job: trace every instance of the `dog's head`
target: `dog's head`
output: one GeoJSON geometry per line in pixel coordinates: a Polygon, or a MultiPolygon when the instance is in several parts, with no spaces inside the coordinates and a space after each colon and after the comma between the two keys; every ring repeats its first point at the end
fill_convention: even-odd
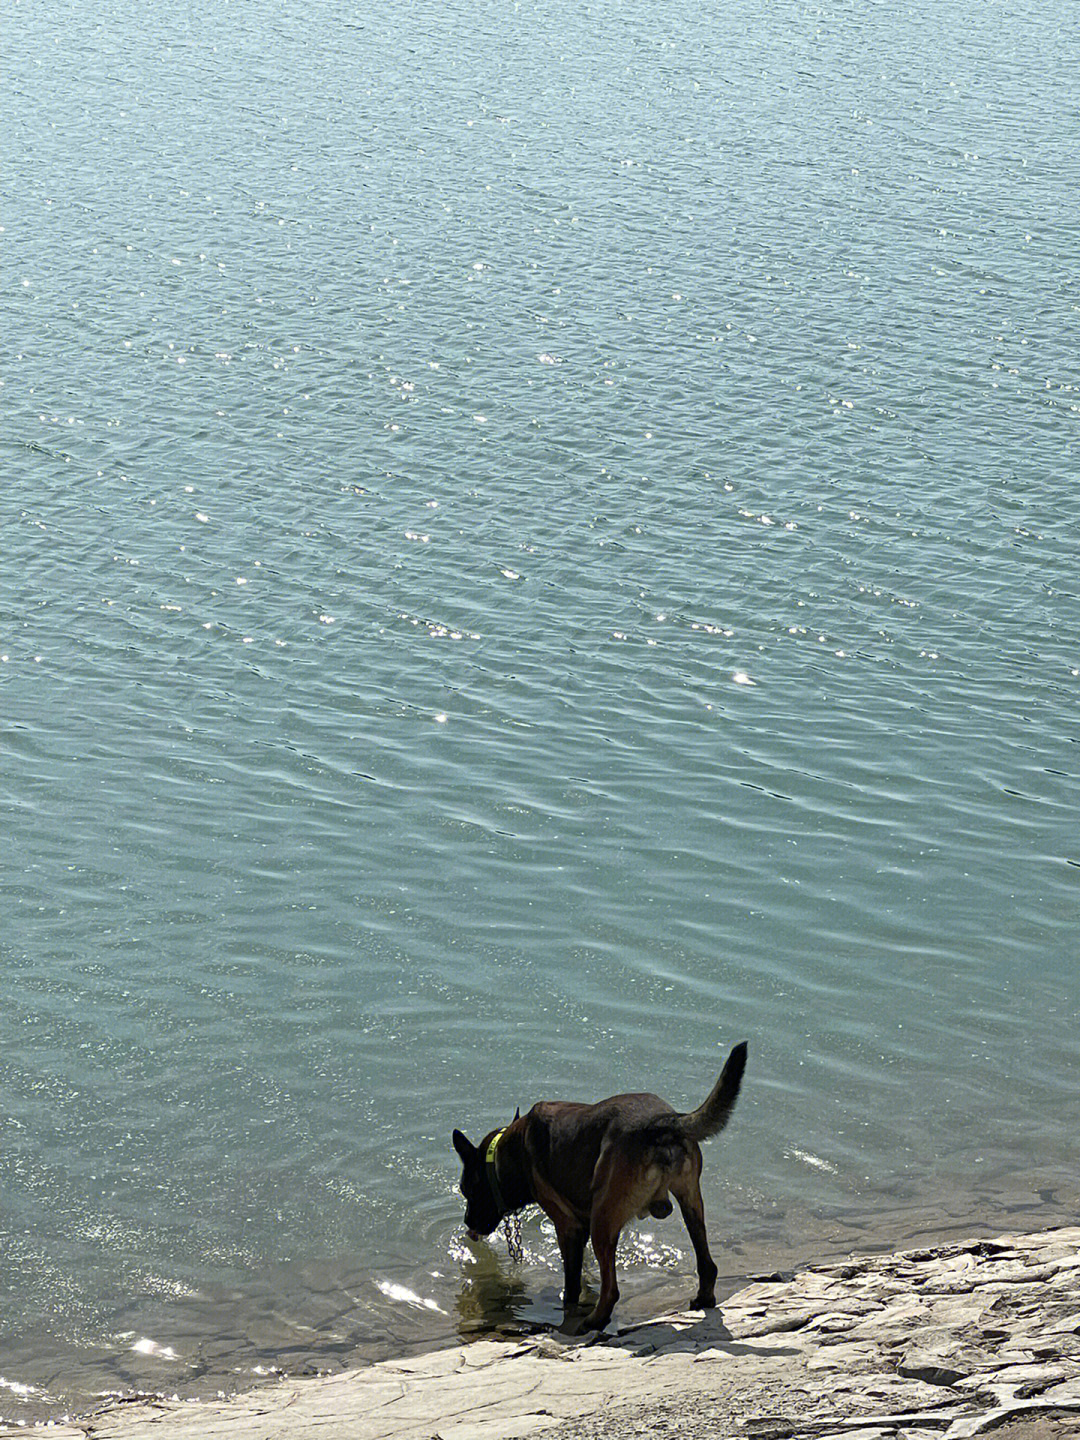
{"type": "Polygon", "coordinates": [[[498,1132],[493,1131],[478,1147],[473,1145],[461,1131],[454,1130],[452,1140],[463,1166],[460,1188],[466,1204],[464,1223],[470,1238],[475,1240],[494,1231],[502,1220],[503,1214],[491,1182],[487,1160],[488,1149],[498,1132]]]}

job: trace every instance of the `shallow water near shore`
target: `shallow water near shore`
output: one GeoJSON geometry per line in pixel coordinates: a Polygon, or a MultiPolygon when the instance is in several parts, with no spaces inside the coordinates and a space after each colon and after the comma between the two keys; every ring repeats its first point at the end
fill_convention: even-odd
{"type": "MultiPolygon", "coordinates": [[[[718,1260],[731,1277],[837,1248],[1076,1217],[1080,996],[1080,612],[1074,37],[1046,3],[870,7],[452,4],[427,12],[339,0],[251,0],[198,12],[102,0],[69,11],[18,4],[0,63],[7,84],[0,650],[0,1419],[43,1419],[135,1387],[195,1394],[558,1316],[554,1240],[531,1223],[521,1272],[463,1241],[451,1128],[478,1135],[538,1099],[654,1089],[679,1108],[700,1103],[734,1040],[750,1040],[748,1079],[730,1130],[706,1152],[705,1200],[718,1260]]],[[[685,1282],[688,1245],[675,1220],[628,1236],[621,1270],[630,1307],[685,1282]]]]}

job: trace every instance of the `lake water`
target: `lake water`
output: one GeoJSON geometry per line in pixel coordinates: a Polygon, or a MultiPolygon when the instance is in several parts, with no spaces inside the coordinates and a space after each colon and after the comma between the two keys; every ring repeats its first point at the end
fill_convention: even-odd
{"type": "MultiPolygon", "coordinates": [[[[523,1269],[463,1242],[451,1128],[477,1135],[538,1099],[654,1089],[685,1109],[704,1098],[732,1041],[749,1039],[751,1065],[732,1127],[706,1154],[705,1195],[714,1247],[729,1278],[780,1258],[928,1230],[1075,1218],[1080,1065],[1080,311],[1075,16],[1045,0],[872,4],[459,0],[419,7],[374,0],[233,0],[212,5],[26,0],[10,5],[4,46],[3,553],[0,563],[0,1416],[22,1421],[84,1408],[102,1391],[216,1392],[278,1369],[327,1368],[504,1323],[557,1319],[558,1258],[550,1233],[531,1221],[523,1269]]],[[[693,1257],[677,1219],[626,1239],[629,1304],[659,1284],[688,1297],[693,1257]]]]}

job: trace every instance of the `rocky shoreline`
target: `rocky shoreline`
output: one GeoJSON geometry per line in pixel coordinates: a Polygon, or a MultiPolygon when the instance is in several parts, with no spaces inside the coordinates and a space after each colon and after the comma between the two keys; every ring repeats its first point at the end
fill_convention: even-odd
{"type": "MultiPolygon", "coordinates": [[[[640,1436],[724,1440],[966,1440],[996,1430],[1000,1440],[1069,1440],[1080,1435],[1080,1226],[939,1245],[801,1268],[794,1276],[760,1277],[728,1298],[718,1312],[667,1314],[602,1337],[570,1338],[555,1332],[523,1341],[488,1340],[314,1380],[284,1381],[230,1400],[214,1402],[140,1398],[46,1430],[56,1440],[507,1440],[544,1433],[548,1440],[627,1440],[640,1436]]],[[[26,1435],[26,1429],[0,1428],[0,1437],[26,1435]]]]}

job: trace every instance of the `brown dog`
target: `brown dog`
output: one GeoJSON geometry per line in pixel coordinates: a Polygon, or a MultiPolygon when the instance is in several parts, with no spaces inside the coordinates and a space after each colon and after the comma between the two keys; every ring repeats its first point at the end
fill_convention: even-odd
{"type": "Polygon", "coordinates": [[[465,1224],[471,1239],[492,1233],[504,1217],[532,1203],[539,1204],[555,1225],[564,1267],[566,1307],[578,1302],[585,1241],[590,1238],[600,1270],[601,1288],[597,1304],[585,1322],[589,1328],[604,1329],[618,1298],[614,1258],[619,1234],[628,1220],[649,1215],[662,1219],[673,1211],[669,1191],[677,1199],[694,1248],[700,1287],[692,1303],[697,1309],[714,1307],[717,1268],[709,1252],[699,1182],[702,1165],[700,1142],[719,1133],[728,1121],[738,1095],[748,1050],[744,1041],[734,1047],[712,1092],[699,1108],[687,1114],[677,1113],[659,1097],[647,1093],[616,1096],[598,1103],[542,1102],[501,1130],[490,1132],[477,1148],[455,1129],[452,1142],[464,1165],[460,1189],[466,1201],[465,1224]]]}

